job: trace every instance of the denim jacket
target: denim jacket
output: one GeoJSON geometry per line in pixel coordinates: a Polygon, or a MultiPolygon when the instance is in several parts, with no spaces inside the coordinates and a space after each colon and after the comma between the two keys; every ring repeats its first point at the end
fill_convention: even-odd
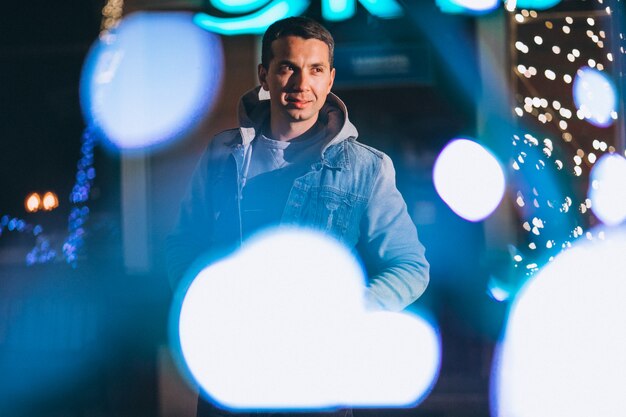
{"type": "MultiPolygon", "coordinates": [[[[357,131],[348,119],[346,107],[334,94],[330,94],[323,109],[328,131],[332,132],[320,155],[320,159],[311,165],[309,170],[293,183],[280,224],[303,226],[319,230],[336,238],[348,248],[356,252],[363,262],[368,276],[366,300],[370,308],[401,310],[415,300],[424,292],[429,280],[429,265],[425,258],[423,245],[419,242],[416,229],[407,212],[406,205],[395,184],[395,172],[390,158],[383,153],[356,141],[357,131]]],[[[251,143],[262,120],[269,116],[269,103],[261,100],[262,94],[258,87],[242,97],[239,113],[241,127],[218,134],[209,144],[195,172],[190,189],[183,201],[177,226],[168,239],[168,262],[170,279],[178,280],[199,255],[209,252],[213,258],[234,249],[242,241],[241,199],[252,148],[251,143]]]]}

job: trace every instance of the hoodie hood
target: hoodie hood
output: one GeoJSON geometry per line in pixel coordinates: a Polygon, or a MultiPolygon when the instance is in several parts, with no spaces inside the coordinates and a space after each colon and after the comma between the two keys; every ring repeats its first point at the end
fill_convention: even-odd
{"type": "MultiPolygon", "coordinates": [[[[269,93],[258,86],[243,95],[239,102],[238,115],[242,140],[244,146],[248,146],[256,136],[263,123],[270,117],[270,106],[269,93]]],[[[349,121],[347,109],[344,103],[336,95],[331,92],[327,97],[326,102],[320,111],[320,117],[325,123],[328,134],[322,152],[330,146],[350,138],[355,139],[358,137],[358,132],[355,126],[349,121]]]]}

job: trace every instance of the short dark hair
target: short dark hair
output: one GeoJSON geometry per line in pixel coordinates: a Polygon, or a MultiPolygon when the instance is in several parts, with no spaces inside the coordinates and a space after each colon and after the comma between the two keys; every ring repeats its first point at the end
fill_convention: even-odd
{"type": "Polygon", "coordinates": [[[272,42],[280,38],[288,36],[295,36],[307,39],[317,39],[327,44],[329,51],[329,59],[330,67],[333,68],[334,44],[334,39],[328,30],[315,20],[305,17],[290,17],[275,22],[269,26],[264,35],[262,41],[262,53],[261,64],[267,69],[273,56],[271,46],[272,42]]]}

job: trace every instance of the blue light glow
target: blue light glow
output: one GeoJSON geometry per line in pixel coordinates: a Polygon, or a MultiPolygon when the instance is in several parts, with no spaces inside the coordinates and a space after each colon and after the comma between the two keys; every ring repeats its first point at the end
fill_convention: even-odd
{"type": "Polygon", "coordinates": [[[213,32],[226,35],[249,34],[263,34],[269,25],[281,19],[302,14],[309,7],[309,0],[274,0],[262,9],[245,16],[233,17],[217,17],[209,15],[205,13],[199,13],[195,15],[194,22],[200,27],[213,32]]]}
{"type": "Polygon", "coordinates": [[[19,218],[12,218],[7,215],[3,215],[0,219],[0,237],[6,233],[5,231],[12,232],[32,234],[35,239],[36,244],[27,254],[25,258],[26,265],[29,266],[40,263],[47,263],[56,259],[56,251],[51,248],[48,238],[41,235],[43,231],[42,226],[37,224],[33,225],[19,218]]]}
{"type": "Polygon", "coordinates": [[[218,38],[194,25],[191,13],[171,12],[143,12],[131,14],[122,21],[117,29],[97,41],[90,52],[83,69],[81,84],[81,102],[88,124],[95,126],[114,146],[125,149],[139,149],[165,143],[170,140],[181,136],[196,125],[208,112],[219,89],[223,65],[221,45],[218,38]]]}
{"type": "Polygon", "coordinates": [[[626,286],[623,258],[626,251],[626,230],[593,230],[595,236],[605,235],[604,240],[578,241],[571,249],[561,253],[531,280],[523,288],[512,305],[503,342],[494,366],[492,415],[496,417],[552,417],[557,416],[580,417],[610,417],[626,415],[626,402],[623,395],[623,380],[626,370],[626,308],[624,301],[626,286]]]}
{"type": "Polygon", "coordinates": [[[77,164],[77,168],[76,181],[70,195],[71,208],[68,218],[68,235],[63,244],[62,249],[66,262],[74,267],[77,266],[79,256],[84,248],[84,243],[85,231],[84,227],[87,222],[90,211],[87,205],[96,172],[93,166],[94,160],[94,150],[97,139],[95,134],[92,129],[86,128],[82,136],[81,157],[77,164]]]}
{"type": "Polygon", "coordinates": [[[331,21],[340,21],[348,19],[354,16],[356,9],[356,0],[322,0],[322,16],[324,20],[331,21]]]}
{"type": "Polygon", "coordinates": [[[236,14],[240,14],[249,13],[261,7],[266,4],[268,0],[210,0],[211,5],[217,9],[222,11],[226,13],[236,14]]]}
{"type": "Polygon", "coordinates": [[[604,155],[594,166],[590,174],[590,183],[588,195],[592,203],[591,207],[594,213],[604,224],[611,225],[618,225],[626,219],[626,188],[624,185],[626,182],[626,159],[619,155],[604,155]]]}
{"type": "Polygon", "coordinates": [[[516,7],[520,9],[525,9],[544,10],[553,7],[561,2],[561,0],[516,0],[516,7]]]}
{"type": "Polygon", "coordinates": [[[482,13],[491,11],[498,7],[500,0],[436,0],[436,3],[442,12],[447,13],[482,13]]]}
{"type": "Polygon", "coordinates": [[[203,391],[224,407],[237,410],[254,409],[274,410],[319,409],[327,410],[345,406],[404,406],[416,404],[429,392],[438,374],[440,359],[439,335],[430,322],[416,315],[386,312],[366,312],[364,300],[365,282],[361,267],[347,249],[334,240],[315,232],[288,229],[259,235],[233,255],[201,271],[188,288],[178,305],[172,309],[173,344],[180,346],[184,368],[203,391]]]}
{"type": "Polygon", "coordinates": [[[452,141],[442,150],[435,163],[433,171],[433,179],[436,190],[444,202],[457,214],[467,220],[476,221],[484,219],[494,211],[500,202],[504,193],[505,185],[505,177],[501,166],[495,157],[487,150],[476,142],[466,139],[457,139],[452,141]]]}
{"type": "Polygon", "coordinates": [[[359,0],[363,7],[371,14],[379,18],[387,19],[398,18],[404,14],[402,7],[396,0],[359,0]]]}
{"type": "Polygon", "coordinates": [[[581,111],[588,122],[599,127],[607,127],[613,123],[612,113],[615,113],[617,102],[617,93],[613,81],[604,73],[595,69],[587,67],[583,67],[577,71],[577,74],[573,84],[573,94],[576,107],[581,111]]]}
{"type": "Polygon", "coordinates": [[[510,298],[511,294],[511,289],[494,277],[490,277],[487,286],[487,293],[490,297],[496,301],[501,302],[506,301],[510,298]]]}

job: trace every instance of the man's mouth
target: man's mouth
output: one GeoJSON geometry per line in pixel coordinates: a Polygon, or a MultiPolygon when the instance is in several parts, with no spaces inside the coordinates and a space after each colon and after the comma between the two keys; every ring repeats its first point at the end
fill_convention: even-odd
{"type": "Polygon", "coordinates": [[[289,105],[298,108],[302,108],[309,104],[312,101],[293,97],[286,97],[286,100],[289,105]]]}

